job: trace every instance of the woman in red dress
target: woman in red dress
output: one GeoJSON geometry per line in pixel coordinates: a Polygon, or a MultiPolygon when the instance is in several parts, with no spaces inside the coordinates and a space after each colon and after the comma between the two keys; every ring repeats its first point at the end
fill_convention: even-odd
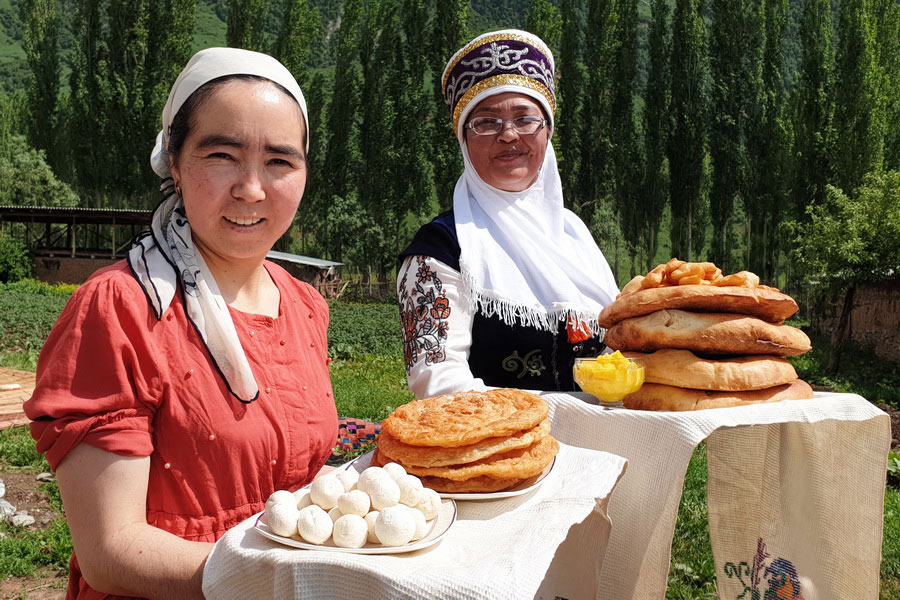
{"type": "Polygon", "coordinates": [[[74,293],[45,344],[38,364],[37,389],[25,407],[35,441],[56,472],[74,546],[67,598],[202,598],[202,570],[213,544],[229,528],[262,509],[268,496],[277,489],[296,489],[311,481],[330,455],[337,433],[337,417],[327,365],[328,307],[319,294],[264,258],[295,216],[307,179],[308,126],[305,101],[293,76],[272,57],[244,50],[217,48],[195,54],[172,87],[151,161],[166,197],[153,214],[152,230],[135,244],[127,260],[98,271],[74,293]]]}

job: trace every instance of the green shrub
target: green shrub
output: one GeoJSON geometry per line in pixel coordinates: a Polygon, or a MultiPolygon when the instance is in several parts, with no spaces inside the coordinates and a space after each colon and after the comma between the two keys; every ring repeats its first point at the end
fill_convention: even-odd
{"type": "Polygon", "coordinates": [[[0,282],[8,282],[21,280],[31,275],[31,262],[27,248],[24,243],[0,231],[0,282]]]}
{"type": "Polygon", "coordinates": [[[365,357],[398,358],[402,357],[402,340],[399,313],[396,303],[353,303],[341,301],[330,301],[331,319],[328,333],[329,345],[329,353],[331,357],[344,359],[365,357]]]}

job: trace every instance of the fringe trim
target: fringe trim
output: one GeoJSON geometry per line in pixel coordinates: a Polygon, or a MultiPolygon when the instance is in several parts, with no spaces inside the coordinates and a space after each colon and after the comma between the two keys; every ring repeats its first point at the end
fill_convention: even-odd
{"type": "Polygon", "coordinates": [[[517,303],[507,299],[487,296],[476,283],[469,271],[461,264],[461,274],[462,284],[460,291],[460,299],[467,307],[470,312],[480,312],[488,317],[499,316],[502,322],[508,325],[518,325],[555,333],[560,322],[564,321],[571,324],[586,323],[593,337],[598,335],[602,341],[607,331],[599,326],[598,315],[571,304],[562,304],[549,308],[539,304],[530,306],[517,303]]]}

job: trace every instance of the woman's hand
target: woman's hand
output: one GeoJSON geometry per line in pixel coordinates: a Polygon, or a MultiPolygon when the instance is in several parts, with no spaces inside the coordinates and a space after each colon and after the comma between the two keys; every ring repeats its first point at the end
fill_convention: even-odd
{"type": "Polygon", "coordinates": [[[214,544],[188,541],[148,524],[146,520],[146,504],[150,457],[125,457],[82,443],[73,449],[57,468],[57,478],[79,565],[85,580],[93,589],[104,593],[162,599],[203,598],[201,587],[204,564],[214,544]]]}

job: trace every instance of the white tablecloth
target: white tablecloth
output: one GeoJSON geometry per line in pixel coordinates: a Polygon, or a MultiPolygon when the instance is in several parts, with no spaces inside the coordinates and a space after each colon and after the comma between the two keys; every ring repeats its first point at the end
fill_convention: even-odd
{"type": "Polygon", "coordinates": [[[544,393],[551,409],[552,434],[563,443],[609,452],[627,458],[628,468],[611,499],[609,511],[612,528],[598,583],[598,598],[613,600],[651,600],[664,598],[674,529],[687,466],[697,444],[707,438],[709,472],[708,499],[711,543],[715,557],[719,597],[732,600],[753,589],[761,597],[784,586],[799,588],[804,599],[874,600],[878,595],[886,459],[890,442],[889,417],[859,395],[817,393],[814,399],[689,412],[652,412],[602,408],[583,401],[590,396],[544,393]]]}
{"type": "Polygon", "coordinates": [[[609,531],[607,502],[625,468],[625,460],[611,454],[562,444],[553,469],[536,490],[520,496],[493,501],[458,501],[458,519],[439,543],[429,548],[405,554],[387,555],[342,554],[285,547],[260,535],[254,528],[255,516],[234,527],[215,545],[204,570],[203,592],[208,600],[317,599],[377,598],[381,599],[514,600],[533,598],[593,598],[596,594],[597,574],[604,558],[609,531]]]}

